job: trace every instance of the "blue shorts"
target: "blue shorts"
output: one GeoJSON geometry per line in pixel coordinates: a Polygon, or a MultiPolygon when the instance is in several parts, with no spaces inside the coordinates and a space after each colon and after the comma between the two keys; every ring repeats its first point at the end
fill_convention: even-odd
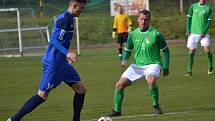
{"type": "Polygon", "coordinates": [[[62,81],[69,85],[75,84],[81,80],[79,75],[75,69],[74,69],[72,65],[66,64],[61,65],[59,66],[55,66],[51,65],[43,64],[43,70],[41,79],[40,84],[40,91],[44,91],[48,93],[49,92],[54,88],[56,88],[62,81]]]}

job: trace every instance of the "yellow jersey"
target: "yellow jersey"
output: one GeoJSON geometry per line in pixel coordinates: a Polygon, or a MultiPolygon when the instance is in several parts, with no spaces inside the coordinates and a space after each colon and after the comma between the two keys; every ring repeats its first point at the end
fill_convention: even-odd
{"type": "Polygon", "coordinates": [[[128,15],[129,14],[119,14],[114,17],[113,28],[116,28],[119,34],[120,33],[127,32],[129,26],[132,25],[132,22],[128,15]]]}

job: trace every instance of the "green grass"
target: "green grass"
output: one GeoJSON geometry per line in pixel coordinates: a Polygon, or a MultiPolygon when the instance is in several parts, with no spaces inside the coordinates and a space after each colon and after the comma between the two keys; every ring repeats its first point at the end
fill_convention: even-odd
{"type": "MultiPolygon", "coordinates": [[[[197,51],[197,55],[195,57],[195,63],[192,78],[186,78],[183,76],[186,72],[187,51],[184,45],[170,45],[171,53],[171,60],[170,69],[171,73],[168,78],[164,78],[161,76],[158,82],[160,93],[160,103],[165,113],[174,112],[186,112],[188,113],[181,113],[169,115],[153,116],[142,116],[150,114],[152,110],[151,105],[151,101],[146,83],[145,81],[141,80],[134,85],[126,89],[125,94],[125,98],[123,104],[123,113],[124,119],[114,119],[114,121],[215,121],[215,98],[214,93],[215,77],[214,75],[210,76],[207,75],[207,59],[201,50],[197,51]],[[126,116],[132,116],[134,115],[141,115],[133,118],[126,118],[126,116]],[[186,111],[194,111],[192,112],[188,112],[186,111]]],[[[111,111],[115,83],[125,69],[120,67],[115,48],[102,48],[100,49],[89,49],[83,50],[78,62],[74,65],[87,87],[87,93],[82,115],[82,120],[95,119],[111,111]]],[[[4,121],[18,110],[28,98],[37,92],[42,68],[41,61],[41,57],[25,57],[21,58],[0,58],[0,120],[4,121]]],[[[22,121],[67,121],[71,120],[72,104],[72,98],[74,93],[66,84],[62,84],[51,93],[48,100],[34,111],[25,117],[22,121]]]]}

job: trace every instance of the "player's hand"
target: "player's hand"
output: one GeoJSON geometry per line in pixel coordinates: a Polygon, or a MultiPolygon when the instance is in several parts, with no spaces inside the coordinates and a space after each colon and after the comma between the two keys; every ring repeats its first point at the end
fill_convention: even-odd
{"type": "Polygon", "coordinates": [[[191,33],[190,32],[186,32],[186,34],[188,37],[191,33]]]}
{"type": "Polygon", "coordinates": [[[112,40],[115,40],[116,38],[116,32],[114,30],[112,33],[112,40]]]}
{"type": "Polygon", "coordinates": [[[167,68],[168,69],[163,69],[163,76],[168,76],[169,74],[169,69],[167,68]]]}
{"type": "Polygon", "coordinates": [[[72,64],[77,61],[77,57],[75,53],[70,52],[65,56],[67,56],[67,60],[69,64],[72,64]]]}
{"type": "Polygon", "coordinates": [[[132,31],[132,27],[130,26],[129,25],[127,32],[130,33],[132,31]]]}
{"type": "Polygon", "coordinates": [[[121,62],[121,67],[126,67],[127,65],[127,60],[125,60],[121,62]]]}
{"type": "Polygon", "coordinates": [[[205,34],[201,34],[200,37],[203,38],[205,37],[205,34]]]}

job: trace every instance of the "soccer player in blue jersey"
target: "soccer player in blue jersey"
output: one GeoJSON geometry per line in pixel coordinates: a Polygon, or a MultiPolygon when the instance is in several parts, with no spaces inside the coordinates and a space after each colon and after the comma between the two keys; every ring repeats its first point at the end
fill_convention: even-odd
{"type": "Polygon", "coordinates": [[[69,7],[67,11],[59,15],[55,21],[50,43],[46,52],[42,60],[43,64],[43,71],[40,83],[40,87],[38,93],[30,98],[30,99],[26,101],[22,108],[14,115],[7,120],[8,121],[20,121],[24,116],[32,111],[38,106],[47,100],[50,91],[58,86],[62,81],[71,87],[75,92],[75,94],[73,100],[73,117],[72,121],[80,121],[80,115],[83,105],[86,91],[85,87],[78,74],[71,64],[77,61],[77,59],[76,54],[70,51],[69,52],[70,42],[71,40],[73,35],[74,25],[74,17],[78,17],[84,8],[86,4],[86,0],[70,0],[69,7]]]}

